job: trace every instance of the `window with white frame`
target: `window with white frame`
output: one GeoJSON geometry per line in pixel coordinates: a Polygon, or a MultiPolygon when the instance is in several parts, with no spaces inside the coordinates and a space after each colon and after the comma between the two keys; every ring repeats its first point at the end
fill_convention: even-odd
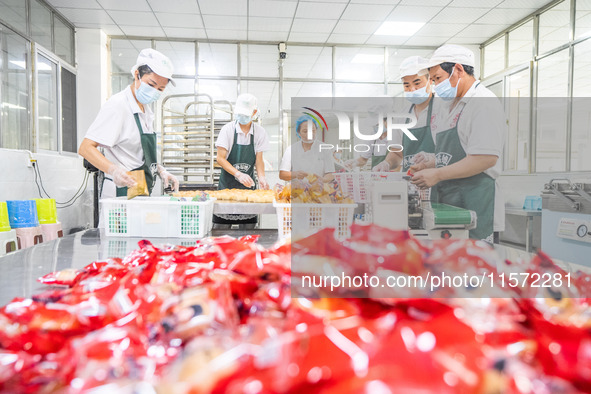
{"type": "Polygon", "coordinates": [[[1,105],[0,118],[0,148],[43,150],[62,152],[76,152],[76,83],[74,43],[75,35],[73,26],[54,12],[51,6],[44,0],[0,0],[0,100],[1,105]],[[38,48],[32,56],[32,48],[38,48]]]}
{"type": "Polygon", "coordinates": [[[565,0],[550,5],[534,13],[530,19],[512,27],[482,45],[485,60],[481,66],[487,76],[491,75],[491,70],[497,71],[493,79],[483,81],[488,86],[500,80],[505,82],[505,94],[512,99],[508,102],[518,106],[508,108],[509,129],[505,162],[505,170],[540,172],[591,171],[591,161],[586,153],[591,146],[591,112],[588,108],[589,90],[586,76],[591,70],[591,63],[588,59],[591,54],[591,0],[565,0]],[[499,69],[499,61],[486,53],[500,52],[503,42],[508,42],[506,67],[499,69]],[[573,14],[571,6],[576,7],[573,14]],[[532,92],[535,96],[528,99],[532,92]],[[531,149],[532,142],[536,149],[531,149]]]}
{"type": "Polygon", "coordinates": [[[30,105],[30,96],[29,75],[30,71],[29,54],[30,47],[27,41],[17,34],[7,29],[0,31],[1,60],[0,65],[0,100],[1,104],[0,119],[0,148],[21,149],[30,149],[29,117],[30,105]]]}
{"type": "Polygon", "coordinates": [[[36,61],[36,84],[37,88],[36,92],[37,132],[38,149],[54,151],[58,151],[58,75],[58,64],[45,55],[38,53],[36,61]]]}

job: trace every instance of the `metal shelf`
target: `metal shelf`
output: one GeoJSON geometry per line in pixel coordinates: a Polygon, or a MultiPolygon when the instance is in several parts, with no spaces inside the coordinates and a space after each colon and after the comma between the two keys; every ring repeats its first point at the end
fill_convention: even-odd
{"type": "Polygon", "coordinates": [[[167,96],[162,102],[161,119],[161,163],[170,170],[170,172],[178,177],[181,185],[202,184],[217,184],[220,171],[215,160],[216,154],[215,141],[222,126],[233,120],[233,105],[229,101],[223,100],[214,101],[211,96],[204,94],[179,94],[167,96]]]}

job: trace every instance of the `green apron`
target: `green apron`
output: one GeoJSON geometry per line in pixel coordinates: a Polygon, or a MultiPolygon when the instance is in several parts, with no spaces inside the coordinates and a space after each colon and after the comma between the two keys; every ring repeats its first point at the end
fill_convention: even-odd
{"type": "MultiPolygon", "coordinates": [[[[140,139],[142,146],[144,163],[139,167],[132,170],[132,171],[143,170],[146,175],[146,185],[148,185],[148,191],[151,195],[156,181],[156,173],[158,170],[158,163],[156,149],[156,133],[145,134],[139,116],[137,113],[132,115],[135,119],[135,123],[140,134],[140,139]]],[[[117,197],[122,197],[127,196],[127,187],[117,187],[117,197]]]]}
{"type": "Polygon", "coordinates": [[[383,156],[379,156],[372,153],[372,159],[371,164],[372,168],[384,161],[386,157],[388,152],[387,149],[387,145],[385,145],[384,148],[386,151],[384,155],[383,156]]]}
{"type": "MultiPolygon", "coordinates": [[[[238,171],[245,173],[251,177],[254,181],[254,171],[256,159],[256,155],[254,145],[254,134],[251,136],[249,145],[239,145],[237,142],[237,134],[239,133],[234,132],[233,144],[227,159],[238,171]]],[[[221,172],[218,190],[227,189],[254,189],[257,187],[248,188],[235,179],[233,175],[222,169],[221,172]]]]}
{"type": "MultiPolygon", "coordinates": [[[[157,172],[157,138],[155,133],[144,133],[140,122],[138,113],[135,113],[134,116],[138,129],[140,135],[140,139],[143,152],[143,157],[144,163],[139,167],[133,170],[143,170],[145,174],[146,182],[150,195],[155,183],[155,176],[157,172]]],[[[116,197],[127,196],[127,187],[116,187],[116,197]]]]}
{"type": "MultiPolygon", "coordinates": [[[[434,100],[432,95],[428,106],[427,121],[426,126],[409,129],[411,132],[418,140],[412,140],[405,134],[403,134],[403,140],[402,144],[403,148],[403,153],[402,172],[406,173],[411,166],[414,155],[422,151],[428,153],[433,153],[435,150],[435,144],[432,137],[431,130],[431,120],[433,104],[434,100]]],[[[409,113],[413,111],[415,107],[414,103],[410,109],[409,113]]]]}
{"type": "MultiPolygon", "coordinates": [[[[241,183],[231,174],[222,168],[221,170],[218,190],[227,189],[248,189],[252,190],[256,189],[256,179],[254,175],[254,171],[256,159],[256,155],[254,145],[254,132],[248,145],[241,145],[237,143],[237,133],[235,129],[233,143],[229,154],[227,158],[228,162],[234,166],[238,171],[245,173],[251,177],[255,183],[255,187],[249,188],[241,183]]],[[[257,223],[256,216],[254,218],[242,220],[238,219],[236,220],[226,219],[232,216],[240,217],[240,215],[224,215],[224,219],[214,214],[214,223],[226,224],[237,223],[257,223]]],[[[237,122],[235,127],[239,127],[237,122]]]]}
{"type": "MultiPolygon", "coordinates": [[[[477,227],[469,232],[469,237],[473,239],[481,239],[493,243],[494,206],[495,196],[495,180],[483,172],[467,178],[442,181],[436,187],[438,194],[438,202],[470,210],[475,211],[477,216],[477,227]]],[[[461,111],[456,124],[453,128],[437,133],[435,146],[436,166],[438,168],[453,164],[466,157],[466,153],[461,145],[457,125],[461,116],[461,111]]]]}

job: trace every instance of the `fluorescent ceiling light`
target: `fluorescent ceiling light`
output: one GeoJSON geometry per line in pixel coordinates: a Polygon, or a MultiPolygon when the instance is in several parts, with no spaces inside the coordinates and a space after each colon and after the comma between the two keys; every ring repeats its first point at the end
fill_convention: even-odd
{"type": "Polygon", "coordinates": [[[358,54],[353,58],[352,63],[363,64],[379,64],[383,63],[384,59],[384,55],[382,53],[381,55],[375,54],[358,54]]]}
{"type": "Polygon", "coordinates": [[[386,21],[378,28],[374,35],[380,35],[403,36],[411,36],[415,34],[419,29],[426,24],[423,22],[408,22],[386,21]]]}

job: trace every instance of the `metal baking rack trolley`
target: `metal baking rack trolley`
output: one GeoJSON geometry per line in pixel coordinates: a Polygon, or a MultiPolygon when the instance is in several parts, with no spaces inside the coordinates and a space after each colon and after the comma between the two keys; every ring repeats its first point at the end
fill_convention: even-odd
{"type": "Polygon", "coordinates": [[[222,126],[233,119],[233,112],[232,103],[224,100],[214,100],[208,94],[178,94],[164,97],[161,107],[161,163],[173,174],[179,178],[181,190],[211,189],[218,183],[220,170],[216,162],[216,156],[215,141],[222,126]]]}

